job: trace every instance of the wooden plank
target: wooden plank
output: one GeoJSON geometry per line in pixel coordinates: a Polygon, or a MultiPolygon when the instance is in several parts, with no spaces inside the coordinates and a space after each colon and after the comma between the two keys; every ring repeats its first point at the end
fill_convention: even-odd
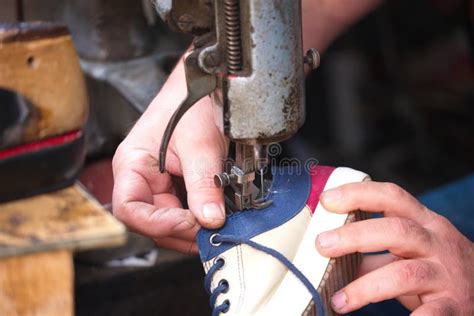
{"type": "Polygon", "coordinates": [[[68,251],[57,251],[53,252],[41,253],[8,258],[0,260],[0,315],[17,316],[35,316],[39,315],[58,316],[68,316],[73,315],[73,271],[72,254],[68,251]]]}
{"type": "Polygon", "coordinates": [[[0,204],[0,258],[34,252],[41,252],[59,249],[80,250],[117,246],[122,244],[125,240],[125,227],[109,213],[78,184],[70,187],[54,192],[16,201],[0,204]]]}

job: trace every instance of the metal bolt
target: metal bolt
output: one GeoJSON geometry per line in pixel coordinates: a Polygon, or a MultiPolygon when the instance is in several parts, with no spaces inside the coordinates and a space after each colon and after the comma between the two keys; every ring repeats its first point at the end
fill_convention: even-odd
{"type": "Polygon", "coordinates": [[[190,32],[194,26],[194,18],[190,15],[188,14],[184,14],[180,16],[177,23],[182,32],[190,32]]]}
{"type": "Polygon", "coordinates": [[[217,188],[223,188],[231,184],[231,178],[229,174],[225,173],[219,173],[221,174],[216,174],[214,177],[214,182],[217,188]]]}
{"type": "Polygon", "coordinates": [[[312,48],[308,50],[305,57],[304,58],[304,63],[310,66],[313,70],[319,67],[320,65],[320,55],[318,51],[316,49],[312,48]]]}
{"type": "Polygon", "coordinates": [[[219,63],[219,61],[215,53],[211,52],[207,54],[206,55],[204,61],[208,67],[213,68],[217,67],[219,63]]]}

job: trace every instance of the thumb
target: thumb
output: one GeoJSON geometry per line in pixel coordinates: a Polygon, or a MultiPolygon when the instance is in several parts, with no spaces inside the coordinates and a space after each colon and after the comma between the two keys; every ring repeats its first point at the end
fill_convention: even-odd
{"type": "Polygon", "coordinates": [[[223,165],[223,159],[226,146],[218,137],[205,140],[201,140],[196,146],[195,142],[192,146],[184,146],[180,152],[180,157],[183,175],[186,187],[188,204],[190,210],[202,226],[208,228],[219,228],[225,223],[225,210],[223,189],[216,187],[214,180],[214,175],[222,171],[223,165]]]}

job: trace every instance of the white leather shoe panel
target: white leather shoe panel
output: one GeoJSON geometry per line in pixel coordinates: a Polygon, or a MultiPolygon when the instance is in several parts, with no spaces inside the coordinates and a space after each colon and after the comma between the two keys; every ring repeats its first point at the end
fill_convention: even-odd
{"type": "MultiPolygon", "coordinates": [[[[277,260],[271,256],[245,245],[240,245],[230,249],[219,256],[224,258],[226,262],[224,267],[213,276],[212,289],[216,287],[221,279],[226,279],[229,284],[229,291],[219,296],[216,305],[220,304],[227,299],[230,301],[230,308],[226,315],[301,315],[312,299],[311,295],[301,282],[277,260]]],[[[316,251],[315,244],[316,236],[321,233],[344,225],[347,219],[347,215],[330,213],[318,202],[315,213],[311,219],[310,210],[307,206],[296,216],[286,223],[272,230],[252,238],[255,242],[276,250],[288,258],[313,284],[316,289],[324,275],[330,259],[323,257],[316,251]]],[[[325,190],[347,183],[364,181],[370,178],[366,174],[349,168],[336,168],[326,183],[325,190]]],[[[213,263],[214,259],[204,263],[206,274],[213,263]]]]}
{"type": "MultiPolygon", "coordinates": [[[[319,202],[316,209],[307,231],[293,260],[293,264],[308,278],[316,289],[317,289],[323,277],[329,262],[330,258],[325,258],[318,253],[315,247],[315,242],[317,235],[323,232],[343,226],[347,219],[348,214],[337,214],[328,212],[319,202]]],[[[284,279],[272,298],[264,308],[257,313],[260,315],[301,315],[304,311],[312,299],[310,294],[301,282],[291,272],[287,272],[284,279]]],[[[347,183],[360,182],[369,178],[367,174],[348,168],[342,167],[334,170],[325,186],[325,190],[331,189],[347,183]]]]}
{"type": "MultiPolygon", "coordinates": [[[[213,290],[223,278],[229,282],[229,291],[219,296],[217,300],[217,306],[227,299],[231,302],[229,310],[225,315],[251,315],[258,314],[260,309],[269,300],[287,272],[287,268],[273,257],[246,245],[242,245],[232,248],[220,255],[226,262],[224,267],[215,273],[212,284],[213,290]]],[[[253,241],[278,251],[291,260],[295,255],[311,220],[311,210],[306,206],[297,215],[287,222],[276,228],[252,238],[253,241]]],[[[213,263],[214,259],[204,263],[206,274],[213,263]]]]}

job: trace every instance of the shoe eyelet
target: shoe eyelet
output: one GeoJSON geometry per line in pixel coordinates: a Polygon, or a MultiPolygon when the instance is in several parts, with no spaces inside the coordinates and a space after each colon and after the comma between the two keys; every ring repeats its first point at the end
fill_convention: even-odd
{"type": "Polygon", "coordinates": [[[226,304],[227,306],[228,307],[224,310],[220,312],[222,313],[227,313],[229,311],[230,307],[230,302],[227,298],[222,304],[226,304]]]}
{"type": "Polygon", "coordinates": [[[214,238],[218,236],[220,236],[220,234],[216,233],[215,233],[211,235],[209,239],[210,244],[215,247],[220,247],[218,246],[222,245],[222,242],[214,242],[214,238]]]}
{"type": "Polygon", "coordinates": [[[222,293],[226,293],[228,292],[230,287],[228,281],[226,279],[222,279],[221,281],[220,279],[218,286],[222,286],[223,284],[225,287],[225,291],[224,289],[222,293]]]}
{"type": "Polygon", "coordinates": [[[221,257],[218,257],[214,258],[213,263],[213,265],[215,265],[220,261],[222,262],[222,266],[218,269],[220,270],[224,268],[226,264],[226,262],[225,257],[219,256],[221,257]]]}

